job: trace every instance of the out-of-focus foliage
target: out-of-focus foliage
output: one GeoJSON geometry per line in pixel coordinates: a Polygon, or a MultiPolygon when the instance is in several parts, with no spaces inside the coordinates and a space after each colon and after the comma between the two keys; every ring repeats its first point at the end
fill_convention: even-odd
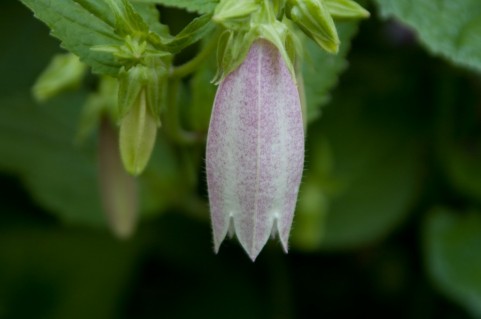
{"type": "MultiPolygon", "coordinates": [[[[323,104],[321,116],[311,122],[307,132],[306,168],[294,224],[290,253],[283,256],[279,243],[272,242],[253,265],[234,241],[227,241],[219,255],[213,255],[207,208],[202,145],[181,148],[160,131],[153,158],[139,182],[142,221],[134,238],[121,242],[110,235],[100,206],[95,132],[79,144],[76,140],[81,110],[98,86],[97,78],[89,73],[77,89],[39,105],[31,95],[31,88],[53,55],[64,52],[49,32],[18,0],[0,3],[0,37],[5,45],[0,48],[0,318],[224,318],[302,318],[306,317],[345,318],[360,316],[376,318],[480,318],[481,281],[480,277],[481,131],[479,75],[430,56],[416,43],[414,34],[394,21],[381,21],[372,6],[373,19],[362,23],[348,58],[327,57],[323,54],[311,54],[304,70],[309,110],[316,110],[323,104]],[[326,92],[344,68],[347,72],[337,80],[338,86],[328,99],[326,92]]],[[[215,86],[209,83],[215,73],[215,55],[201,69],[180,83],[180,113],[184,126],[205,133],[215,86]]],[[[419,8],[436,7],[422,17],[440,32],[445,26],[441,1],[419,1],[419,8]]],[[[171,30],[181,30],[192,16],[180,10],[160,8],[171,30]]],[[[385,12],[392,13],[413,27],[422,27],[394,10],[409,1],[377,1],[385,12]]],[[[198,1],[176,1],[177,7],[207,13],[198,1]]],[[[200,49],[196,45],[184,50],[176,63],[184,63],[200,49]]],[[[475,15],[475,5],[470,11],[453,16],[452,26],[475,15]]],[[[356,27],[339,27],[348,42],[356,27]]],[[[418,30],[422,42],[438,52],[434,45],[418,30]]],[[[474,61],[457,54],[456,61],[466,65],[474,61]]],[[[449,47],[452,33],[448,32],[442,47],[449,47]]],[[[151,2],[174,6],[173,1],[158,1],[151,2]]],[[[458,53],[473,50],[462,47],[458,53]]]]}
{"type": "Polygon", "coordinates": [[[455,1],[449,0],[374,0],[379,4],[382,14],[387,17],[394,16],[414,29],[419,36],[421,41],[433,52],[444,56],[461,65],[471,67],[481,72],[481,57],[479,53],[481,49],[481,3],[477,0],[459,0],[455,1]]]}
{"type": "Polygon", "coordinates": [[[320,107],[329,102],[330,97],[329,93],[336,84],[341,73],[347,66],[347,62],[345,58],[350,48],[350,41],[357,31],[357,22],[345,22],[343,23],[338,23],[337,27],[341,43],[338,54],[334,55],[319,49],[319,47],[315,42],[308,39],[305,40],[304,55],[304,61],[302,70],[302,74],[304,79],[304,88],[306,97],[307,111],[307,121],[311,122],[321,115],[320,107]]]}
{"type": "Polygon", "coordinates": [[[95,72],[116,75],[120,66],[114,59],[112,55],[99,52],[92,51],[91,48],[97,45],[122,45],[122,39],[114,34],[112,36],[115,22],[108,13],[110,12],[109,7],[106,2],[89,0],[77,2],[72,0],[68,0],[60,2],[49,2],[26,0],[22,1],[33,10],[38,18],[47,23],[52,30],[52,34],[62,40],[63,46],[80,57],[80,59],[90,65],[95,72]]]}
{"type": "Polygon", "coordinates": [[[481,245],[481,216],[478,211],[462,214],[444,209],[435,209],[428,218],[424,232],[424,246],[428,268],[432,277],[446,294],[468,309],[476,317],[481,317],[481,274],[479,270],[481,266],[481,255],[478,250],[481,245]]]}

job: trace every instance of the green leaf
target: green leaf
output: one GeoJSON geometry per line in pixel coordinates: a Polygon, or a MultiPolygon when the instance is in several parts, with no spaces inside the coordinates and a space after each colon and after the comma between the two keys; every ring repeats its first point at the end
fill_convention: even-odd
{"type": "Polygon", "coordinates": [[[0,154],[0,169],[9,171],[21,176],[24,184],[32,195],[41,205],[67,222],[75,222],[83,224],[94,225],[104,224],[105,220],[101,209],[97,188],[95,161],[91,149],[80,150],[74,146],[73,142],[75,134],[75,122],[84,99],[84,95],[75,95],[56,99],[50,103],[40,106],[36,106],[25,96],[0,99],[0,154]]]}
{"type": "Polygon", "coordinates": [[[133,0],[134,2],[147,3],[151,3],[163,5],[169,7],[173,7],[186,10],[190,12],[195,12],[200,14],[213,13],[215,8],[219,1],[220,0],[133,0]]]}
{"type": "MultiPolygon", "coordinates": [[[[404,96],[408,99],[413,92],[397,84],[404,79],[400,73],[398,80],[386,84],[383,92],[379,90],[377,85],[387,71],[384,68],[380,78],[373,82],[376,88],[371,87],[364,82],[350,88],[343,87],[336,91],[336,97],[319,122],[312,123],[307,134],[305,182],[301,186],[298,208],[296,212],[293,230],[293,244],[302,249],[310,249],[319,248],[328,250],[356,248],[370,244],[385,237],[404,221],[416,199],[423,180],[422,128],[415,123],[417,104],[408,105],[398,96],[404,96]]],[[[365,60],[361,60],[372,77],[374,75],[365,60]]],[[[397,69],[389,63],[392,68],[392,72],[397,69]]],[[[378,61],[375,56],[374,63],[378,61]]]]}
{"type": "Polygon", "coordinates": [[[481,317],[481,254],[480,250],[481,244],[481,214],[477,212],[471,212],[463,214],[446,209],[438,208],[433,211],[427,220],[423,228],[424,248],[427,269],[432,279],[445,295],[466,308],[474,317],[481,317]]]}
{"type": "MultiPolygon", "coordinates": [[[[85,94],[67,95],[40,106],[35,105],[28,97],[28,93],[20,96],[0,99],[0,155],[0,170],[19,176],[25,186],[34,199],[49,212],[56,215],[65,222],[91,226],[107,225],[100,201],[97,172],[97,158],[93,145],[88,144],[81,148],[74,144],[76,133],[76,123],[85,98],[85,94]]],[[[157,214],[174,202],[181,203],[185,198],[185,189],[179,176],[181,170],[173,152],[161,134],[157,140],[152,161],[140,180],[142,191],[141,213],[149,215],[157,214]]]]}
{"type": "MultiPolygon", "coordinates": [[[[82,127],[84,141],[81,146],[75,143],[80,115],[89,95],[84,91],[62,95],[42,105],[37,105],[30,96],[30,87],[57,47],[55,41],[47,35],[46,29],[36,20],[31,17],[23,6],[17,2],[12,2],[10,6],[19,8],[15,12],[15,20],[0,19],[0,32],[12,45],[0,53],[5,60],[0,59],[0,69],[2,73],[0,80],[0,155],[0,171],[16,176],[39,206],[63,221],[83,225],[105,226],[105,218],[100,203],[97,170],[98,161],[93,143],[85,137],[95,130],[99,113],[107,115],[112,104],[116,105],[116,83],[101,81],[101,85],[105,82],[106,86],[100,89],[101,93],[90,94],[89,103],[94,104],[91,108],[88,123],[82,127]],[[9,37],[12,33],[4,30],[17,30],[23,34],[33,35],[32,41],[23,41],[21,37],[15,36],[9,37]]],[[[180,202],[185,199],[185,192],[181,186],[183,180],[179,177],[180,165],[172,148],[166,141],[164,136],[160,135],[157,139],[152,162],[140,180],[141,194],[141,215],[157,215],[174,201],[180,202]]]]}
{"type": "MultiPolygon", "coordinates": [[[[333,165],[331,169],[318,168],[322,189],[328,196],[328,211],[325,223],[325,235],[322,241],[322,247],[329,249],[358,247],[374,241],[386,235],[404,220],[416,198],[421,175],[420,147],[414,135],[400,128],[395,119],[374,119],[363,115],[362,108],[356,107],[356,101],[352,101],[344,105],[337,105],[330,109],[331,113],[326,112],[325,131],[331,149],[333,165]],[[390,129],[388,125],[393,125],[397,129],[390,129]]],[[[319,166],[324,162],[321,154],[319,160],[313,159],[319,166]]]]}
{"type": "Polygon", "coordinates": [[[449,0],[376,0],[381,10],[382,15],[386,17],[395,17],[415,30],[418,35],[420,40],[428,49],[434,53],[445,57],[460,65],[465,66],[481,71],[481,33],[481,5],[479,0],[459,0],[455,1],[449,0]]]}
{"type": "Polygon", "coordinates": [[[478,117],[479,108],[478,103],[477,87],[466,80],[459,78],[451,78],[440,72],[437,77],[436,117],[436,154],[451,187],[457,192],[478,203],[481,201],[481,134],[478,117]]]}
{"type": "Polygon", "coordinates": [[[315,120],[320,114],[321,105],[322,106],[329,102],[330,97],[329,92],[337,83],[339,75],[347,68],[347,62],[345,59],[349,49],[351,39],[357,31],[357,22],[342,22],[336,24],[341,42],[339,51],[337,55],[333,55],[325,52],[314,42],[309,40],[305,41],[304,52],[304,60],[302,68],[304,80],[304,87],[306,96],[307,108],[307,116],[308,122],[315,120]]]}
{"type": "Polygon", "coordinates": [[[134,2],[133,5],[135,9],[142,17],[148,25],[151,31],[153,31],[164,37],[169,37],[169,30],[168,26],[160,23],[160,14],[154,3],[146,3],[134,2]]]}
{"type": "Polygon", "coordinates": [[[92,46],[103,45],[120,45],[124,42],[114,33],[113,23],[109,8],[103,1],[85,0],[66,0],[54,3],[47,0],[20,0],[34,12],[35,16],[49,26],[52,31],[52,35],[61,40],[63,47],[77,55],[80,59],[91,67],[95,73],[117,75],[120,65],[114,59],[113,55],[100,52],[91,51],[92,46]]]}

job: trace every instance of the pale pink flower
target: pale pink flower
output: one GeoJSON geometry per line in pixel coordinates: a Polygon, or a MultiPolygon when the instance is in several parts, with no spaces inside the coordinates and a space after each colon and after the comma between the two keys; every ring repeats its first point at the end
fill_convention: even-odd
{"type": "Polygon", "coordinates": [[[256,40],[252,45],[244,62],[221,82],[215,100],[208,135],[206,157],[207,176],[215,250],[217,252],[227,233],[235,233],[239,241],[253,261],[271,236],[278,234],[283,248],[287,252],[289,235],[303,169],[304,155],[304,129],[299,94],[296,84],[277,48],[267,40],[256,40]]]}

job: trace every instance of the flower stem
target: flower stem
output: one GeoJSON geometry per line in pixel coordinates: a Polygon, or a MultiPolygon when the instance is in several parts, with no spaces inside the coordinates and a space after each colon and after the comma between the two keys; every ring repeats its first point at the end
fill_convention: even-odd
{"type": "Polygon", "coordinates": [[[212,52],[215,48],[217,44],[217,39],[219,38],[215,35],[211,37],[211,38],[198,54],[194,58],[182,65],[175,67],[171,70],[170,77],[175,79],[176,78],[182,78],[196,71],[198,68],[204,61],[212,52]]]}

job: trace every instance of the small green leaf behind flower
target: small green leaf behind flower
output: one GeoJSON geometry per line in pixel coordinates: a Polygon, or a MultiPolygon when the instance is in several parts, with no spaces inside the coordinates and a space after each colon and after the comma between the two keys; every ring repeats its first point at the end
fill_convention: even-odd
{"type": "Polygon", "coordinates": [[[378,5],[381,15],[386,18],[394,17],[404,24],[416,31],[416,35],[420,42],[434,54],[442,56],[459,65],[470,68],[477,71],[481,71],[481,41],[479,40],[481,35],[481,2],[478,0],[415,0],[374,0],[378,5]]]}

